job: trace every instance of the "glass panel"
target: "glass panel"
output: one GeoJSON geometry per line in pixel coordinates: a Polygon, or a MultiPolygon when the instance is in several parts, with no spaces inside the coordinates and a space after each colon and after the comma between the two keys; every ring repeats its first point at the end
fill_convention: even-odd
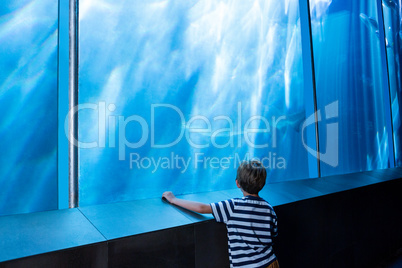
{"type": "Polygon", "coordinates": [[[400,109],[402,102],[402,89],[401,70],[402,56],[401,52],[402,42],[402,37],[401,26],[402,18],[400,6],[400,2],[396,1],[383,1],[383,12],[386,41],[387,51],[388,67],[390,88],[393,123],[393,127],[395,159],[395,163],[398,167],[402,165],[402,158],[401,154],[402,150],[401,146],[402,130],[400,109]]]}
{"type": "Polygon", "coordinates": [[[389,89],[383,87],[383,72],[380,49],[378,20],[377,15],[377,5],[375,0],[344,1],[340,0],[311,0],[310,4],[317,96],[318,109],[322,112],[322,119],[319,126],[320,151],[327,154],[325,158],[327,162],[321,161],[321,176],[343,173],[355,172],[389,167],[389,145],[393,142],[388,140],[388,134],[391,130],[386,128],[385,103],[389,100],[384,97],[384,92],[389,89]],[[339,145],[337,150],[327,150],[334,142],[339,145]],[[332,165],[334,159],[338,160],[337,165],[332,165]]]}
{"type": "Polygon", "coordinates": [[[0,100],[0,105],[2,112],[0,119],[0,146],[2,153],[0,160],[0,215],[30,212],[57,209],[57,61],[58,27],[58,2],[53,0],[38,0],[36,1],[3,1],[0,7],[0,100]]]}
{"type": "Polygon", "coordinates": [[[301,126],[305,119],[301,39],[298,1],[229,1],[202,0],[198,1],[105,1],[101,3],[84,0],[80,2],[80,32],[79,100],[80,104],[79,119],[80,160],[79,167],[80,205],[85,205],[154,197],[159,197],[164,190],[172,190],[179,194],[235,188],[236,168],[241,160],[256,157],[270,170],[268,181],[272,182],[309,177],[306,151],[302,143],[301,126]]]}

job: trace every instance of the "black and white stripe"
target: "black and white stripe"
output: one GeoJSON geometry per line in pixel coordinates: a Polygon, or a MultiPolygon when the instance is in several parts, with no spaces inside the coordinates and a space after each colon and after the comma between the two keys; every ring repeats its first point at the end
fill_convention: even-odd
{"type": "Polygon", "coordinates": [[[213,215],[217,222],[222,222],[227,224],[229,252],[231,267],[253,268],[266,267],[276,259],[272,247],[272,238],[277,235],[277,217],[272,207],[268,202],[261,198],[252,196],[247,197],[231,199],[211,204],[213,215]]]}

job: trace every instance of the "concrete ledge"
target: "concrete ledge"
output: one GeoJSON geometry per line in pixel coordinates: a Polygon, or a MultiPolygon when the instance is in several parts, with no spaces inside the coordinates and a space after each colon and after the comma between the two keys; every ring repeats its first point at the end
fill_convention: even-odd
{"type": "Polygon", "coordinates": [[[0,262],[40,254],[102,242],[106,240],[78,209],[70,209],[68,210],[63,210],[6,216],[0,217],[0,262]]]}

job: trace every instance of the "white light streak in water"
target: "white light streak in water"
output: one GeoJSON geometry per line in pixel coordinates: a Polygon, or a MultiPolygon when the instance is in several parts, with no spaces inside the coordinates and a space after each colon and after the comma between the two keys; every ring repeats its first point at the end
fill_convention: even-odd
{"type": "Polygon", "coordinates": [[[386,128],[384,127],[381,136],[378,131],[376,134],[376,138],[375,145],[377,150],[377,154],[373,156],[367,155],[367,170],[380,169],[382,169],[386,167],[389,160],[388,136],[388,134],[386,131],[386,128]]]}
{"type": "Polygon", "coordinates": [[[310,11],[312,15],[313,13],[314,18],[320,18],[325,15],[326,15],[330,6],[332,2],[332,0],[311,0],[310,2],[309,0],[310,6],[310,11]]]}
{"type": "Polygon", "coordinates": [[[393,138],[395,146],[394,154],[395,152],[395,158],[398,162],[399,156],[400,158],[398,149],[400,148],[400,144],[399,137],[400,137],[397,133],[401,126],[401,120],[399,110],[399,106],[398,95],[396,94],[391,106],[393,119],[393,131],[394,129],[393,137],[395,138],[393,138]]]}

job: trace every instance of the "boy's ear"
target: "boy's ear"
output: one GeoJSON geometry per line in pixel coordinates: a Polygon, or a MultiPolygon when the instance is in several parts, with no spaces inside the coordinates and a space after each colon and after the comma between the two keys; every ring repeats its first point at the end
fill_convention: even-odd
{"type": "Polygon", "coordinates": [[[236,182],[236,184],[238,188],[242,188],[241,187],[237,179],[235,180],[236,182]]]}

